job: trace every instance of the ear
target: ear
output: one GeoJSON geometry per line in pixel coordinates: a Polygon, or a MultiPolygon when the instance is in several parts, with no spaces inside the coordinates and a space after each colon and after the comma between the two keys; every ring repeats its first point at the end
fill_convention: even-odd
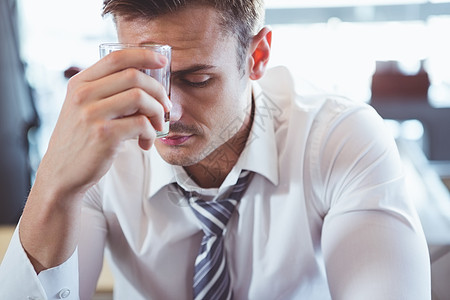
{"type": "Polygon", "coordinates": [[[250,79],[254,80],[258,80],[264,75],[270,55],[271,50],[272,34],[272,30],[268,27],[263,27],[258,34],[253,37],[250,47],[251,54],[250,61],[250,79]]]}

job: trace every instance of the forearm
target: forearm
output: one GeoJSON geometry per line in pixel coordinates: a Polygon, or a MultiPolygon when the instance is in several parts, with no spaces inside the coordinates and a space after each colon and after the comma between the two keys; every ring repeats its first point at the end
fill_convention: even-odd
{"type": "Polygon", "coordinates": [[[57,191],[56,186],[50,187],[46,184],[42,183],[40,178],[38,177],[31,191],[25,207],[19,227],[20,241],[37,273],[49,268],[59,265],[67,260],[73,253],[78,243],[80,217],[81,211],[81,203],[82,193],[76,193],[63,195],[57,191]]]}

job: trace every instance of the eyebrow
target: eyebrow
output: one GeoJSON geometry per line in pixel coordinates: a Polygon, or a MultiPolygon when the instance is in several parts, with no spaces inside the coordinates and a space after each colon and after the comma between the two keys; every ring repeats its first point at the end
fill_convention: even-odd
{"type": "Polygon", "coordinates": [[[172,76],[182,76],[187,74],[194,73],[200,71],[208,70],[216,68],[216,67],[212,65],[202,64],[198,64],[188,67],[188,68],[176,71],[172,71],[172,76]]]}

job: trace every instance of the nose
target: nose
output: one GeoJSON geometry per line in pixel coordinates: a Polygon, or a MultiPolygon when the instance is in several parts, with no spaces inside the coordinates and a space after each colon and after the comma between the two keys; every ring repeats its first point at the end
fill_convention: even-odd
{"type": "Polygon", "coordinates": [[[172,89],[171,92],[170,99],[172,103],[172,108],[170,112],[170,122],[172,123],[176,122],[180,120],[182,115],[182,107],[180,101],[180,93],[178,93],[177,94],[176,89],[172,89]]]}

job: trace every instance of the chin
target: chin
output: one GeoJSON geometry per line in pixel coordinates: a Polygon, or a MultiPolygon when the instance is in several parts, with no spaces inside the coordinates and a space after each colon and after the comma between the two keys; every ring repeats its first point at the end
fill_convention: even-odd
{"type": "Polygon", "coordinates": [[[187,149],[183,147],[169,147],[155,142],[155,146],[158,152],[162,159],[166,161],[168,164],[182,166],[190,166],[195,164],[202,160],[202,158],[199,158],[198,149],[193,153],[187,149]]]}

